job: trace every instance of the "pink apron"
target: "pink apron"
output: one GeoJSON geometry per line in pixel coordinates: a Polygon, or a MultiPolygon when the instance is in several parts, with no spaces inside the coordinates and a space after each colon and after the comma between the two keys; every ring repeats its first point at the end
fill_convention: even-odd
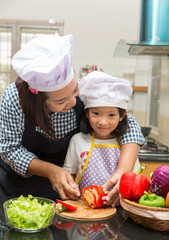
{"type": "Polygon", "coordinates": [[[119,161],[121,152],[120,150],[120,146],[117,139],[116,140],[116,144],[111,145],[97,144],[94,143],[94,136],[92,133],[92,144],[87,158],[84,165],[79,181],[79,184],[80,192],[83,187],[88,187],[91,185],[96,185],[100,186],[104,184],[109,177],[116,171],[119,161]]]}

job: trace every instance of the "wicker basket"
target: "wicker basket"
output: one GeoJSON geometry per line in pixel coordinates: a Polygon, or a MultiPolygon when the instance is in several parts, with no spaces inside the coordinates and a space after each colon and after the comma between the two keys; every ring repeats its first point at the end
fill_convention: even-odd
{"type": "Polygon", "coordinates": [[[126,212],[131,219],[138,224],[139,224],[147,228],[159,231],[169,231],[169,208],[150,207],[141,205],[135,202],[125,199],[121,196],[120,197],[120,203],[122,207],[126,212]]]}

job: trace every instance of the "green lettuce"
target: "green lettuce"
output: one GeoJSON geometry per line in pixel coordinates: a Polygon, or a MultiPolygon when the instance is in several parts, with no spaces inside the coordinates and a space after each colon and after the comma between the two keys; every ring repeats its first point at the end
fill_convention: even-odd
{"type": "Polygon", "coordinates": [[[9,203],[6,213],[8,218],[8,224],[14,227],[24,229],[33,229],[35,230],[43,228],[49,226],[53,217],[55,213],[54,209],[54,205],[52,203],[48,203],[44,201],[40,201],[36,198],[33,198],[32,195],[28,195],[28,197],[24,197],[22,194],[20,197],[14,200],[10,200],[9,203]]]}

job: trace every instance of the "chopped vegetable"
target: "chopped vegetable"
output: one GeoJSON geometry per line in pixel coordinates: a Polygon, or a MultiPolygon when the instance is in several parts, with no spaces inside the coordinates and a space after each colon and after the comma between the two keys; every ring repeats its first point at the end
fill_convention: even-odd
{"type": "Polygon", "coordinates": [[[58,209],[59,213],[63,212],[64,211],[68,209],[64,206],[62,205],[61,205],[60,205],[58,209]]]}
{"type": "Polygon", "coordinates": [[[158,195],[153,193],[149,194],[147,194],[149,193],[145,191],[144,193],[139,200],[139,204],[142,205],[154,207],[158,207],[165,208],[166,204],[165,198],[161,197],[163,196],[158,196],[158,195]]]}
{"type": "Polygon", "coordinates": [[[99,186],[92,185],[87,188],[83,187],[82,190],[83,199],[86,205],[90,206],[92,208],[99,208],[105,206],[105,204],[103,204],[102,197],[108,195],[103,191],[103,187],[99,186]]]}
{"type": "Polygon", "coordinates": [[[140,197],[144,194],[144,191],[148,191],[150,182],[149,181],[146,176],[141,173],[141,166],[136,173],[132,172],[124,172],[121,177],[119,185],[119,191],[122,196],[123,197],[127,199],[132,200],[138,201],[140,197]]]}
{"type": "Polygon", "coordinates": [[[61,207],[58,208],[58,210],[60,213],[68,209],[71,211],[75,211],[77,208],[78,207],[72,204],[68,203],[67,203],[58,199],[56,199],[57,202],[61,204],[62,204],[61,207]]]}
{"type": "Polygon", "coordinates": [[[156,194],[164,197],[165,199],[166,197],[166,196],[169,191],[169,165],[162,165],[157,168],[156,169],[152,175],[150,183],[150,189],[152,193],[156,193],[156,194]]]}
{"type": "Polygon", "coordinates": [[[51,222],[55,213],[54,209],[54,205],[52,203],[48,203],[44,201],[43,203],[37,200],[39,199],[35,198],[34,198],[30,195],[27,196],[29,197],[25,197],[21,195],[20,197],[14,200],[10,200],[9,203],[8,207],[6,207],[6,212],[8,219],[8,224],[12,226],[17,228],[26,229],[33,229],[35,230],[43,228],[48,226],[51,222]]]}

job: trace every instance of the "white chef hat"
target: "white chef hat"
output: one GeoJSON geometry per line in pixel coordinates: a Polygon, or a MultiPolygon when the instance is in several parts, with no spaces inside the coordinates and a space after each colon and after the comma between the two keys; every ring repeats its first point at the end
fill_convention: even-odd
{"type": "Polygon", "coordinates": [[[84,102],[85,108],[96,107],[107,106],[114,107],[118,107],[123,109],[127,109],[127,105],[131,95],[132,95],[132,91],[133,91],[129,81],[124,79],[114,77],[107,74],[103,72],[93,71],[85,77],[80,81],[80,96],[79,94],[80,99],[84,102]]]}
{"type": "Polygon", "coordinates": [[[18,75],[21,79],[27,82],[30,87],[38,91],[47,92],[58,90],[65,87],[72,80],[74,73],[72,66],[72,54],[73,36],[70,34],[62,37],[57,34],[51,35],[44,35],[40,37],[35,38],[32,40],[19,51],[16,53],[12,59],[12,65],[14,69],[18,75]]]}

